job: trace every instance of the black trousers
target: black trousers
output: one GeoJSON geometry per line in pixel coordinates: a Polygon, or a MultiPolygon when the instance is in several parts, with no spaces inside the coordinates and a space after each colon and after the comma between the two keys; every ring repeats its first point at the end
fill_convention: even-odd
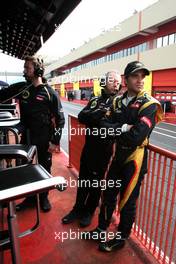
{"type": "Polygon", "coordinates": [[[93,214],[99,204],[99,202],[102,191],[104,188],[103,182],[100,181],[104,179],[104,177],[105,173],[109,164],[111,156],[111,152],[106,156],[106,160],[104,156],[101,168],[97,163],[97,166],[92,166],[87,159],[86,155],[83,154],[81,158],[80,167],[77,190],[76,201],[74,207],[79,213],[83,214],[89,212],[87,213],[93,214]]]}
{"type": "MultiPolygon", "coordinates": [[[[51,173],[52,159],[52,155],[49,151],[48,153],[48,147],[49,145],[47,144],[42,146],[37,146],[38,158],[38,163],[42,165],[49,173],[51,173]]],[[[48,192],[44,192],[39,194],[40,200],[40,201],[48,197],[49,192],[47,191],[48,192]]]]}
{"type": "MultiPolygon", "coordinates": [[[[101,205],[99,217],[99,228],[105,230],[109,227],[111,220],[114,209],[115,211],[117,200],[117,195],[120,194],[119,204],[123,200],[125,195],[126,195],[126,191],[129,186],[134,175],[136,169],[134,160],[123,164],[119,161],[113,160],[109,171],[106,179],[107,181],[107,189],[103,193],[102,203],[101,205]],[[121,186],[119,186],[119,182],[116,181],[120,179],[121,186]],[[111,182],[111,187],[109,187],[108,182],[111,182]],[[112,188],[112,181],[115,184],[112,188]]],[[[132,226],[134,222],[136,214],[136,202],[138,198],[140,190],[141,183],[144,177],[145,170],[141,167],[137,183],[135,186],[128,199],[120,211],[120,221],[118,227],[118,232],[121,232],[121,236],[124,238],[128,238],[131,232],[132,226]]]]}
{"type": "MultiPolygon", "coordinates": [[[[49,151],[48,153],[49,143],[49,129],[47,128],[42,130],[40,129],[38,129],[37,133],[32,133],[32,132],[28,130],[27,129],[23,135],[22,133],[21,144],[27,144],[36,145],[37,149],[38,159],[38,163],[42,165],[49,173],[51,173],[52,159],[52,155],[49,151]]],[[[46,198],[47,197],[49,192],[45,192],[40,194],[39,193],[40,201],[46,198]]]]}

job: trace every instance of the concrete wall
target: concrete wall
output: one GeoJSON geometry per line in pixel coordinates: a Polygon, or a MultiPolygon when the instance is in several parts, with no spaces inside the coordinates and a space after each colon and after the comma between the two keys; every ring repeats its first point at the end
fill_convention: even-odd
{"type": "MultiPolygon", "coordinates": [[[[125,67],[130,61],[137,60],[138,58],[137,54],[129,56],[109,62],[104,63],[93,67],[84,69],[70,74],[66,74],[62,76],[54,78],[54,82],[57,83],[64,83],[83,80],[91,78],[98,78],[108,71],[112,69],[118,70],[122,75],[125,67]]],[[[151,71],[156,70],[174,68],[176,67],[176,62],[175,58],[176,50],[176,44],[175,44],[168,46],[150,50],[144,52],[139,54],[139,58],[140,62],[141,60],[151,71]]]]}
{"type": "Polygon", "coordinates": [[[176,1],[174,0],[161,0],[154,4],[155,5],[150,6],[143,11],[142,11],[141,30],[143,30],[160,24],[166,21],[170,20],[170,18],[174,18],[176,15],[176,1]]]}
{"type": "Polygon", "coordinates": [[[140,54],[140,60],[151,70],[158,70],[165,69],[176,68],[176,61],[175,57],[176,51],[176,44],[171,45],[155,49],[149,50],[140,54]]]}
{"type": "MultiPolygon", "coordinates": [[[[44,74],[47,74],[53,70],[54,70],[77,60],[95,52],[102,49],[121,41],[125,39],[130,38],[135,35],[140,31],[144,31],[150,28],[150,27],[157,26],[170,20],[174,19],[176,15],[176,0],[161,0],[151,6],[150,6],[141,12],[134,15],[123,21],[118,27],[113,29],[98,36],[90,41],[86,44],[73,51],[67,55],[60,59],[55,63],[47,67],[44,74]],[[141,20],[140,18],[141,15],[141,20]]],[[[109,62],[113,64],[115,62],[109,62]]],[[[105,68],[104,66],[99,66],[101,67],[105,68]]],[[[107,62],[107,67],[109,66],[107,62]]]]}

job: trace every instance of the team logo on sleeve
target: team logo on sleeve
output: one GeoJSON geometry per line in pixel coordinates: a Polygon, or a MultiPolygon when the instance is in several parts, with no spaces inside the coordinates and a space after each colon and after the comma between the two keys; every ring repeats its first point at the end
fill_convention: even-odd
{"type": "Polygon", "coordinates": [[[119,109],[122,107],[122,103],[121,100],[119,100],[117,105],[119,109]]]}
{"type": "Polygon", "coordinates": [[[145,116],[144,116],[140,118],[140,121],[144,122],[150,129],[152,127],[152,123],[150,119],[145,116]]]}
{"type": "Polygon", "coordinates": [[[37,98],[36,99],[40,101],[43,101],[44,99],[45,98],[39,95],[35,97],[37,98]]]}
{"type": "Polygon", "coordinates": [[[94,109],[97,105],[97,101],[93,101],[90,106],[91,109],[94,109]]]}
{"type": "Polygon", "coordinates": [[[22,98],[25,99],[26,99],[30,96],[30,92],[27,90],[25,90],[22,94],[22,98]]]}

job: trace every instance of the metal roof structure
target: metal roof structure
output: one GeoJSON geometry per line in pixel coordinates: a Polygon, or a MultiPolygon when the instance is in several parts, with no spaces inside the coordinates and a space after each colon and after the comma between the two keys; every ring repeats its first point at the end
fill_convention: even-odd
{"type": "Polygon", "coordinates": [[[0,50],[5,54],[13,56],[20,59],[24,59],[27,55],[32,55],[37,52],[45,41],[53,34],[56,29],[82,0],[15,0],[11,1],[7,0],[1,2],[0,15],[0,50]]]}

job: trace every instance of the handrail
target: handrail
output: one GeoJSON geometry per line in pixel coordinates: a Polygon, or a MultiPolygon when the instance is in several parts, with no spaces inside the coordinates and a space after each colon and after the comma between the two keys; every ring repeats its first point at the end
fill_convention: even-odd
{"type": "MultiPolygon", "coordinates": [[[[167,150],[151,144],[147,146],[149,152],[148,159],[148,172],[143,181],[138,202],[137,213],[133,229],[133,233],[148,251],[162,264],[169,263],[175,263],[176,257],[174,249],[176,243],[175,239],[176,235],[176,227],[175,223],[176,219],[176,176],[176,153],[167,150]]],[[[80,158],[81,153],[84,143],[84,135],[77,134],[75,135],[69,135],[69,165],[72,166],[79,172],[80,158]]],[[[80,124],[76,116],[69,114],[69,133],[72,127],[76,132],[78,128],[84,127],[84,125],[80,124]]]]}
{"type": "Polygon", "coordinates": [[[149,143],[148,148],[149,149],[152,151],[153,151],[167,157],[168,158],[175,160],[176,160],[176,153],[171,151],[169,151],[163,148],[161,148],[155,145],[149,143]]]}

